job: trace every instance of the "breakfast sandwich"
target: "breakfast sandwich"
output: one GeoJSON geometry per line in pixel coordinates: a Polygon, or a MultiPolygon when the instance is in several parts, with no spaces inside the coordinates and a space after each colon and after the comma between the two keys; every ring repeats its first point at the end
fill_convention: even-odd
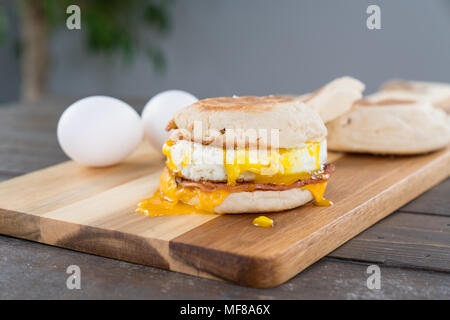
{"type": "Polygon", "coordinates": [[[223,97],[201,100],[179,111],[169,123],[166,129],[171,131],[170,137],[163,147],[163,152],[167,158],[166,165],[160,178],[159,190],[150,198],[140,202],[137,211],[149,215],[196,213],[247,213],[280,211],[294,208],[314,200],[315,205],[330,205],[329,201],[323,198],[327,183],[334,168],[332,164],[327,164],[327,131],[324,123],[317,112],[295,97],[267,96],[263,97],[245,96],[243,97],[223,97]]]}
{"type": "Polygon", "coordinates": [[[327,123],[328,135],[328,146],[330,150],[361,153],[404,155],[426,153],[446,147],[450,141],[450,117],[442,110],[434,106],[432,97],[428,96],[423,93],[416,93],[401,91],[382,90],[355,103],[352,111],[332,121],[327,123]]]}

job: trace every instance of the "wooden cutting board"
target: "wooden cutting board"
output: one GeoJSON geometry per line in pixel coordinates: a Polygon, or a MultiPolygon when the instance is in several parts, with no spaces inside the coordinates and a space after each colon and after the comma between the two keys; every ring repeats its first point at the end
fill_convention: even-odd
{"type": "Polygon", "coordinates": [[[70,161],[0,183],[0,233],[62,247],[204,277],[229,280],[242,285],[257,287],[271,287],[285,282],[362,231],[447,177],[450,173],[450,148],[424,156],[404,157],[380,157],[364,155],[349,155],[330,153],[329,161],[336,163],[336,171],[329,181],[326,197],[334,201],[334,207],[317,207],[310,204],[287,212],[266,214],[276,223],[273,228],[259,228],[252,225],[255,214],[235,215],[194,215],[147,217],[134,213],[137,202],[153,194],[157,187],[160,172],[164,164],[161,156],[149,147],[143,146],[122,165],[100,169],[84,168],[70,161]]]}

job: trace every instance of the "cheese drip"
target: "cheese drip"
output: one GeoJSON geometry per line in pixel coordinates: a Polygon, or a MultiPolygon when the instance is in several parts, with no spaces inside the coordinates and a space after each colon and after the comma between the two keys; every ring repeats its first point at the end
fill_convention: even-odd
{"type": "Polygon", "coordinates": [[[230,192],[225,190],[218,190],[209,192],[196,188],[187,188],[179,187],[174,177],[166,167],[161,176],[159,189],[152,197],[139,202],[136,212],[151,216],[188,214],[195,213],[209,214],[214,212],[214,207],[221,204],[224,199],[228,196],[230,192]]]}
{"type": "Polygon", "coordinates": [[[309,191],[312,195],[314,199],[314,204],[318,206],[329,206],[333,205],[333,202],[324,198],[323,196],[326,189],[327,183],[327,181],[319,183],[303,185],[301,188],[309,191]]]}
{"type": "MultiPolygon", "coordinates": [[[[151,216],[175,215],[190,214],[194,213],[201,214],[210,214],[214,213],[214,207],[221,204],[226,197],[231,193],[226,190],[206,191],[196,188],[185,188],[177,186],[177,183],[173,174],[172,175],[166,167],[160,177],[160,187],[151,198],[146,199],[138,203],[138,207],[136,212],[151,216]]],[[[320,206],[329,206],[333,203],[323,197],[327,184],[326,180],[325,182],[310,184],[300,187],[309,191],[312,195],[314,199],[314,204],[320,206]]]]}

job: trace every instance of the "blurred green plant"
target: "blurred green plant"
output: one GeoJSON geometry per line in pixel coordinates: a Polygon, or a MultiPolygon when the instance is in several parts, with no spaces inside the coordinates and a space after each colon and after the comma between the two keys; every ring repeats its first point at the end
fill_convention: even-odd
{"type": "Polygon", "coordinates": [[[6,36],[6,27],[7,29],[6,15],[5,11],[0,6],[0,44],[3,43],[4,40],[6,36]]]}
{"type": "MultiPolygon", "coordinates": [[[[95,54],[112,55],[119,54],[128,62],[132,61],[138,52],[145,52],[151,62],[156,72],[161,72],[166,68],[165,54],[153,40],[166,34],[170,31],[171,25],[170,12],[173,0],[20,0],[17,5],[21,24],[21,34],[18,46],[21,50],[22,70],[24,80],[23,97],[28,100],[36,100],[46,93],[46,76],[50,62],[50,53],[49,36],[52,31],[65,27],[65,23],[70,14],[66,14],[66,8],[71,5],[78,5],[81,10],[81,29],[87,49],[95,54]]],[[[6,38],[8,28],[5,11],[0,8],[0,42],[6,38]]]]}

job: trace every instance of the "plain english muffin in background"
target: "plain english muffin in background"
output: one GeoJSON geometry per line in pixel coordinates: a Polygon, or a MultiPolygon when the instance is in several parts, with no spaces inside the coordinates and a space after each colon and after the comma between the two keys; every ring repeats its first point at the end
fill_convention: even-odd
{"type": "Polygon", "coordinates": [[[383,84],[378,94],[378,97],[404,99],[410,99],[430,102],[436,107],[444,110],[448,113],[450,113],[450,84],[447,83],[431,82],[398,80],[392,80],[383,84]]]}
{"type": "Polygon", "coordinates": [[[360,81],[351,77],[345,76],[334,80],[312,93],[306,94],[299,97],[305,104],[317,112],[325,123],[329,122],[350,111],[354,102],[362,98],[362,93],[366,86],[360,81]]]}
{"type": "Polygon", "coordinates": [[[450,141],[450,120],[448,115],[442,110],[434,107],[429,101],[386,99],[384,95],[375,94],[356,103],[352,111],[328,123],[328,146],[330,150],[347,152],[400,155],[419,154],[434,151],[446,147],[450,141]]]}

